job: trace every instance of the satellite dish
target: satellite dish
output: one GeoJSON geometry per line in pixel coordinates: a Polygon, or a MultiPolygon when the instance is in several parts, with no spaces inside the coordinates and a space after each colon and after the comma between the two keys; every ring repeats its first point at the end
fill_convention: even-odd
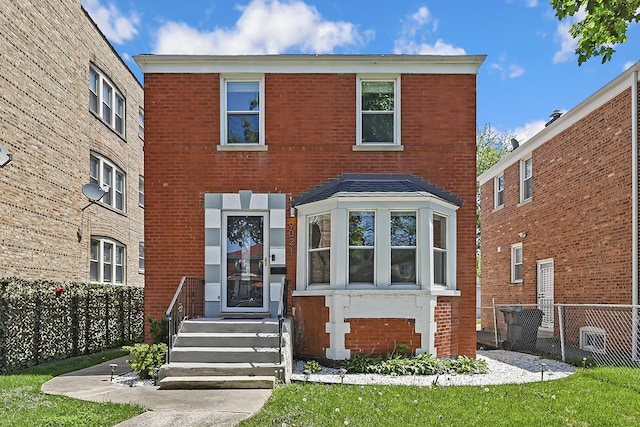
{"type": "Polygon", "coordinates": [[[83,194],[93,203],[101,199],[105,195],[107,191],[103,190],[98,184],[94,183],[90,183],[83,185],[82,190],[83,194]]]}
{"type": "Polygon", "coordinates": [[[11,162],[13,158],[13,154],[9,153],[7,148],[1,145],[0,146],[0,168],[4,167],[5,166],[10,162],[11,162]]]}

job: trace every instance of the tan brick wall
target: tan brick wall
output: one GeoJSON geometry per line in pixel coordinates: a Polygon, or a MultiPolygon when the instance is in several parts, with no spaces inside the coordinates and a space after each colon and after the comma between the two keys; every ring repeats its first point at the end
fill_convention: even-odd
{"type": "MultiPolygon", "coordinates": [[[[490,306],[493,298],[499,303],[512,303],[535,304],[537,300],[537,260],[554,258],[555,302],[623,304],[631,304],[631,247],[632,243],[631,170],[631,90],[626,90],[572,126],[533,151],[533,199],[519,207],[519,172],[517,163],[505,170],[505,207],[494,212],[493,181],[485,183],[481,189],[482,217],[482,306],[490,306]],[[510,284],[510,254],[511,244],[523,243],[523,285],[510,284]],[[519,233],[525,231],[529,234],[525,238],[519,237],[519,233]]],[[[490,320],[488,314],[482,325],[490,320]]]]}
{"type": "Polygon", "coordinates": [[[127,283],[134,285],[144,285],[144,276],[138,273],[138,242],[143,240],[144,210],[138,206],[138,175],[143,175],[143,143],[138,136],[138,108],[143,105],[143,89],[82,8],[79,0],[14,0],[3,3],[0,15],[0,141],[14,156],[13,161],[0,171],[0,277],[15,276],[27,279],[46,279],[62,281],[89,281],[89,238],[94,233],[119,240],[127,246],[127,283]],[[108,158],[125,171],[127,178],[127,213],[123,215],[97,205],[80,212],[87,202],[81,191],[82,185],[89,182],[89,158],[91,149],[108,158]],[[116,134],[89,111],[89,62],[94,63],[109,77],[126,99],[126,141],[116,134]],[[79,226],[83,236],[80,243],[76,235],[79,226]]]}

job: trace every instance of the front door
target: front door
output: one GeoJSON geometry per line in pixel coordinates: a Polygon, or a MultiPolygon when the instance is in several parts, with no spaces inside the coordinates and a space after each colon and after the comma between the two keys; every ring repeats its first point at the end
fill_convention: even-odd
{"type": "Polygon", "coordinates": [[[548,259],[537,262],[537,300],[538,308],[543,311],[542,323],[540,329],[548,331],[553,331],[554,327],[554,264],[553,259],[548,259]]]}
{"type": "Polygon", "coordinates": [[[268,230],[265,226],[268,222],[266,213],[258,213],[228,212],[223,215],[223,229],[225,233],[223,241],[223,273],[222,296],[222,310],[226,312],[268,312],[269,290],[269,272],[267,255],[268,230]]]}

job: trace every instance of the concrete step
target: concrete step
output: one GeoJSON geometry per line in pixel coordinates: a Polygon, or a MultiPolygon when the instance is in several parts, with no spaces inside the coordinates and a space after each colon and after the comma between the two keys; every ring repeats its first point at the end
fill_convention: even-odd
{"type": "Polygon", "coordinates": [[[181,326],[180,333],[270,333],[278,333],[279,329],[279,324],[277,319],[197,319],[184,321],[181,326]]]}
{"type": "Polygon", "coordinates": [[[194,376],[190,377],[166,377],[159,381],[159,389],[269,389],[274,387],[274,376],[211,376],[207,377],[199,376],[194,376]]]}
{"type": "Polygon", "coordinates": [[[276,363],[197,363],[172,362],[162,366],[158,374],[158,378],[162,379],[166,377],[184,377],[207,376],[275,376],[277,371],[284,370],[286,366],[276,363]]]}
{"type": "Polygon", "coordinates": [[[170,362],[215,363],[239,363],[243,362],[258,363],[280,363],[278,348],[262,347],[174,347],[171,351],[170,362]]]}
{"type": "Polygon", "coordinates": [[[279,345],[279,337],[278,333],[244,332],[227,333],[181,332],[177,337],[173,347],[272,347],[277,348],[279,345]]]}

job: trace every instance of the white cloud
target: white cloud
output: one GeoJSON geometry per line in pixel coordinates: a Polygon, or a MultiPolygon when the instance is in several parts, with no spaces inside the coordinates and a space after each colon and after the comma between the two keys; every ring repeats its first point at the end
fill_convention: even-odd
{"type": "Polygon", "coordinates": [[[502,79],[508,78],[513,79],[521,76],[525,73],[525,69],[515,63],[508,66],[503,65],[504,59],[505,58],[501,58],[499,63],[497,62],[492,63],[489,65],[489,69],[497,71],[500,74],[502,79]]]}
{"type": "Polygon", "coordinates": [[[634,61],[627,61],[629,62],[625,62],[625,64],[623,66],[623,70],[625,70],[625,71],[633,66],[636,62],[634,61]]]}
{"type": "Polygon", "coordinates": [[[553,55],[553,63],[555,64],[568,61],[574,57],[578,41],[577,39],[573,38],[569,31],[573,24],[584,19],[586,15],[584,9],[580,9],[573,17],[569,17],[557,24],[556,33],[556,40],[558,40],[561,48],[553,55]]]}
{"type": "Polygon", "coordinates": [[[536,134],[545,128],[547,121],[543,120],[536,120],[526,123],[524,126],[516,128],[513,132],[516,138],[521,144],[527,141],[536,134]]]}
{"type": "Polygon", "coordinates": [[[252,0],[249,4],[238,8],[241,13],[240,17],[232,28],[218,28],[211,31],[202,31],[180,22],[168,22],[158,29],[154,53],[191,54],[273,54],[282,53],[294,47],[305,53],[332,53],[335,48],[341,46],[357,46],[374,36],[372,32],[359,32],[357,26],[349,22],[324,20],[316,8],[299,0],[252,0]]]}
{"type": "Polygon", "coordinates": [[[100,0],[82,0],[82,4],[89,14],[106,37],[112,42],[116,44],[122,44],[127,41],[133,39],[138,33],[136,26],[140,23],[140,19],[137,13],[132,11],[127,16],[121,13],[113,3],[109,3],[104,6],[100,0]]]}
{"type": "Polygon", "coordinates": [[[525,1],[526,7],[532,8],[537,6],[538,5],[538,1],[536,0],[527,0],[525,1]]]}
{"type": "Polygon", "coordinates": [[[426,6],[422,6],[413,14],[409,15],[403,23],[403,27],[400,37],[395,41],[394,48],[394,53],[399,54],[415,54],[426,55],[430,54],[437,55],[462,55],[466,54],[464,49],[448,43],[441,39],[437,39],[433,44],[414,40],[420,31],[431,33],[423,28],[428,24],[431,24],[431,32],[436,33],[439,24],[438,20],[433,17],[426,6]]]}

